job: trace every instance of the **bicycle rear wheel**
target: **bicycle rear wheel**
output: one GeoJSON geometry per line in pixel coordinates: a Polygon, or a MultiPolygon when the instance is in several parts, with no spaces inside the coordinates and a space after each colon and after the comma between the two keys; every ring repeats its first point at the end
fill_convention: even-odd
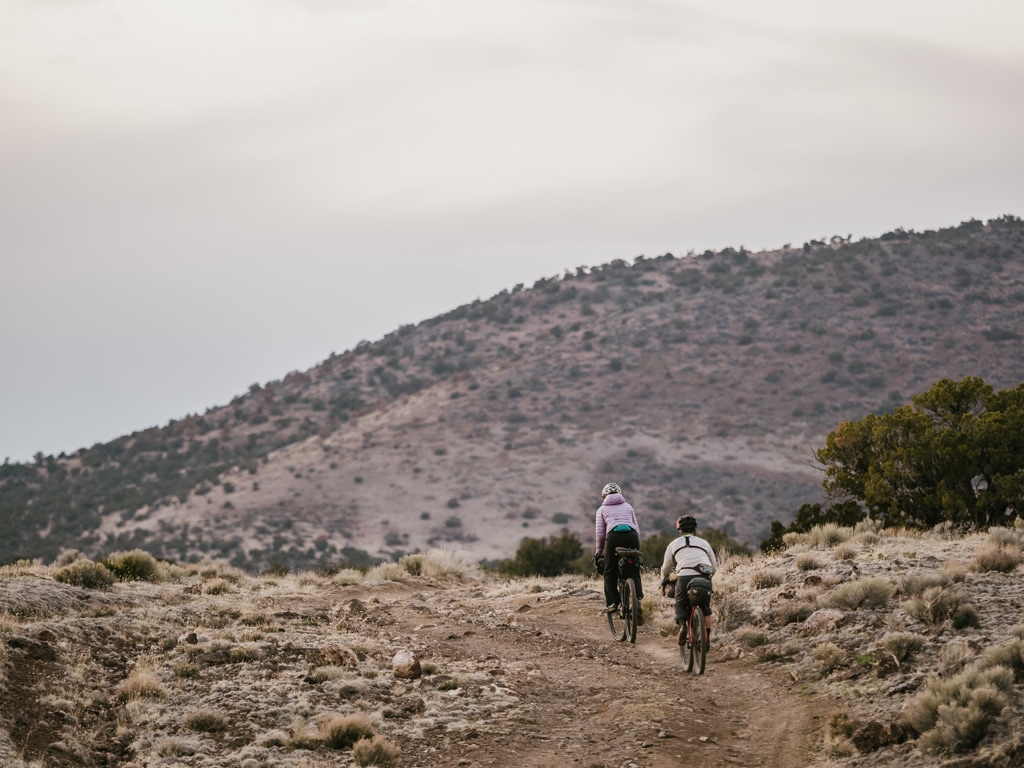
{"type": "Polygon", "coordinates": [[[626,634],[626,639],[631,643],[635,643],[639,618],[639,600],[637,596],[637,587],[634,578],[627,578],[622,585],[622,604],[626,634]]]}
{"type": "Polygon", "coordinates": [[[625,617],[624,604],[625,606],[625,591],[620,582],[620,605],[615,611],[607,614],[608,624],[613,638],[621,643],[626,639],[628,630],[625,617]]]}
{"type": "Polygon", "coordinates": [[[705,628],[705,618],[702,610],[698,607],[694,607],[691,614],[691,631],[690,636],[694,670],[696,674],[700,675],[704,674],[706,662],[706,656],[707,648],[705,628]]]}

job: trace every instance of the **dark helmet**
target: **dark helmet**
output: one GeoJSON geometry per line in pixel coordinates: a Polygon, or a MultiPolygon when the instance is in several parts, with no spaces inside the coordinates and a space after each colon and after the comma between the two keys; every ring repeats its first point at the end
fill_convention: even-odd
{"type": "Polygon", "coordinates": [[[692,515],[686,515],[678,518],[676,525],[676,528],[682,533],[694,533],[697,529],[697,521],[692,515]]]}

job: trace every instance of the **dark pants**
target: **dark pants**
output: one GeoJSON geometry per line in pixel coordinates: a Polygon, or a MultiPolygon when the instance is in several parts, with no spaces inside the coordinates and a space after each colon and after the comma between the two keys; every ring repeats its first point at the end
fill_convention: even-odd
{"type": "MultiPolygon", "coordinates": [[[[618,593],[618,558],[614,551],[616,547],[639,549],[640,544],[638,532],[631,529],[627,531],[608,531],[605,543],[604,589],[607,605],[618,604],[620,600],[618,593]]],[[[637,586],[637,598],[642,600],[643,594],[642,579],[636,578],[637,586]]]]}
{"type": "MultiPolygon", "coordinates": [[[[690,610],[690,603],[689,596],[687,592],[690,580],[700,575],[696,573],[678,576],[676,581],[674,594],[675,600],[675,619],[677,624],[682,624],[688,619],[690,610]]],[[[707,606],[702,605],[701,608],[705,616],[710,616],[712,612],[709,605],[707,606]]]]}

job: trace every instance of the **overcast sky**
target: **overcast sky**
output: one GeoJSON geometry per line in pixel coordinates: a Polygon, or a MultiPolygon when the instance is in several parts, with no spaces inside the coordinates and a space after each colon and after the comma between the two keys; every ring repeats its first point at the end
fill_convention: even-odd
{"type": "Polygon", "coordinates": [[[67,452],[227,403],[254,383],[275,380],[398,328],[516,285],[614,259],[731,246],[759,250],[839,234],[870,238],[897,227],[928,229],[1024,211],[1024,6],[1019,0],[862,0],[856,3],[803,0],[135,0],[0,0],[0,461],[67,452]]]}

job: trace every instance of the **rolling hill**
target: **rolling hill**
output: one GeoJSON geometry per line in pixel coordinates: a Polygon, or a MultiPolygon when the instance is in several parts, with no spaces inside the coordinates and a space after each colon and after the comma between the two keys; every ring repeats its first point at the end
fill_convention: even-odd
{"type": "Polygon", "coordinates": [[[360,565],[448,543],[483,561],[511,556],[522,538],[573,532],[588,544],[601,484],[616,479],[639,512],[644,535],[669,527],[684,510],[750,544],[760,541],[772,519],[790,520],[800,504],[823,500],[813,454],[836,423],[898,406],[939,379],[979,376],[998,389],[1024,382],[1024,222],[1009,216],[925,233],[899,230],[856,242],[842,236],[758,253],[737,249],[620,261],[546,278],[452,310],[263,385],[255,384],[228,404],[66,455],[0,466],[0,560],[51,558],[72,547],[93,556],[137,546],[182,563],[215,556],[242,568],[360,565]]]}

